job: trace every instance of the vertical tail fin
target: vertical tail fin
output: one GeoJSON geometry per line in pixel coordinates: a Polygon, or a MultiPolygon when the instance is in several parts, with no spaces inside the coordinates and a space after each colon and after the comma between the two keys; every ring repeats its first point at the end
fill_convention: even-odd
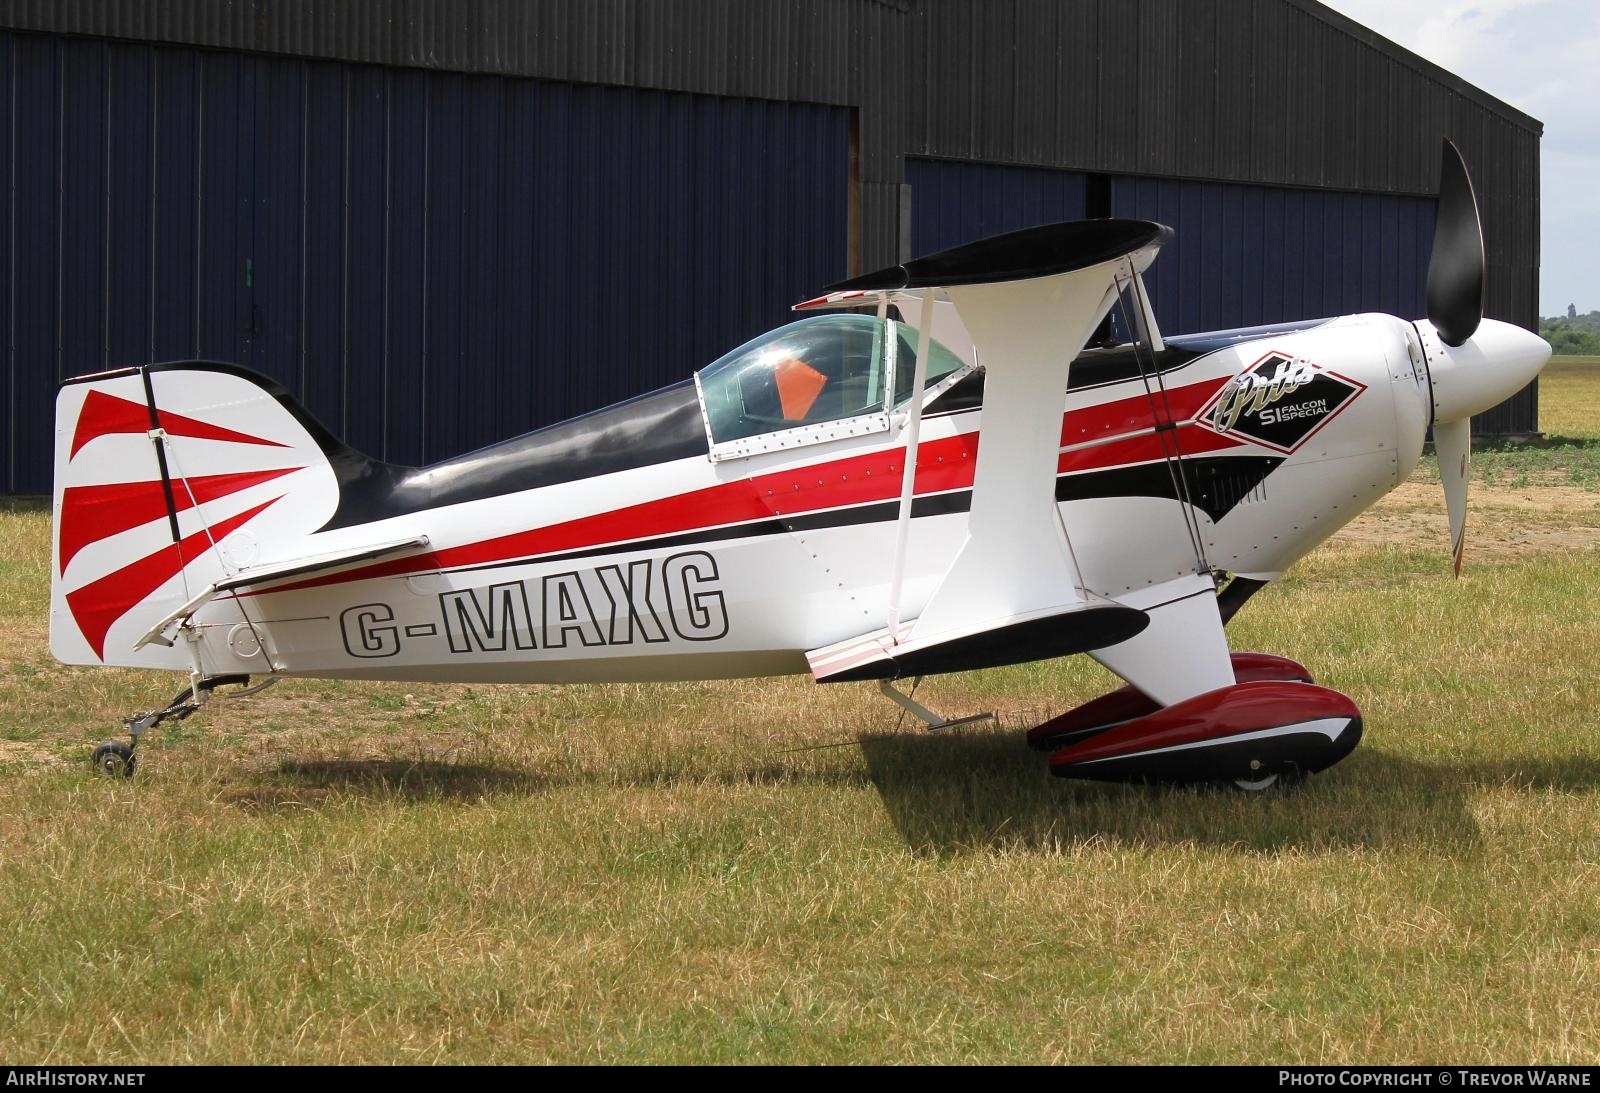
{"type": "Polygon", "coordinates": [[[190,668],[189,650],[152,645],[134,652],[133,645],[144,632],[213,581],[252,564],[290,552],[328,521],[337,507],[339,488],[331,458],[342,450],[282,389],[263,377],[227,365],[190,363],[129,369],[71,380],[60,389],[56,404],[50,641],[53,654],[65,663],[190,668]]]}

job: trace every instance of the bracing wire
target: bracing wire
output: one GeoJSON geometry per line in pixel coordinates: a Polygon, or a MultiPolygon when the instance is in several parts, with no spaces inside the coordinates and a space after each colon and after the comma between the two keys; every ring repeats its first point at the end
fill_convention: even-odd
{"type": "Polygon", "coordinates": [[[1118,304],[1123,323],[1131,336],[1135,360],[1151,411],[1154,431],[1161,449],[1197,562],[1202,571],[1209,571],[1210,567],[1204,547],[1204,536],[1199,526],[1177,435],[1178,430],[1163,376],[1151,349],[1147,369],[1144,351],[1150,349],[1142,320],[1136,327],[1129,314],[1127,296],[1130,291],[1141,296],[1137,304],[1145,303],[1139,291],[1139,279],[1135,276],[1127,279],[1117,278],[1118,304]],[[1155,380],[1155,389],[1151,384],[1152,375],[1155,380]]]}

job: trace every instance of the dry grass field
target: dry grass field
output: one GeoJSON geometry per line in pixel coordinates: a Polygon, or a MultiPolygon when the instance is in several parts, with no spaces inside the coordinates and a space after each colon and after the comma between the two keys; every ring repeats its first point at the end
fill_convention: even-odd
{"type": "Polygon", "coordinates": [[[1107,689],[1113,680],[1085,658],[930,680],[918,695],[949,711],[998,710],[1000,723],[933,737],[906,723],[867,684],[820,688],[800,679],[672,686],[404,687],[293,681],[151,735],[134,781],[92,775],[86,754],[125,711],[157,705],[181,684],[173,676],[61,668],[46,651],[48,522],[36,504],[0,510],[0,1055],[7,1062],[1594,1062],[1600,1050],[1600,360],[1553,363],[1540,387],[1545,446],[1479,454],[1465,577],[1450,579],[1442,497],[1428,468],[1253,602],[1233,625],[1235,646],[1293,655],[1364,708],[1367,738],[1352,758],[1288,794],[1163,791],[1054,781],[1020,739],[1024,727],[1107,689]]]}

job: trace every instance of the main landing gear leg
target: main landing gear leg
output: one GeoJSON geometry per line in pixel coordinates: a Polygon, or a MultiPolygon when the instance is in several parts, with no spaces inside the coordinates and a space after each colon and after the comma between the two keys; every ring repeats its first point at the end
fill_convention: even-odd
{"type": "MultiPolygon", "coordinates": [[[[930,732],[938,732],[969,724],[977,723],[995,718],[993,712],[986,712],[955,719],[947,719],[914,700],[910,695],[899,692],[890,681],[879,679],[879,690],[892,701],[922,721],[930,732]]],[[[913,681],[912,694],[921,680],[920,676],[913,681]]]]}
{"type": "Polygon", "coordinates": [[[109,740],[97,746],[91,754],[91,763],[98,772],[109,777],[132,777],[137,765],[136,751],[140,740],[146,732],[166,722],[184,720],[204,706],[218,688],[236,686],[243,689],[224,693],[221,697],[234,698],[256,693],[277,682],[279,677],[273,677],[254,687],[249,687],[249,675],[220,675],[207,677],[196,677],[193,684],[181,692],[163,708],[134,714],[122,718],[130,741],[109,740]]]}

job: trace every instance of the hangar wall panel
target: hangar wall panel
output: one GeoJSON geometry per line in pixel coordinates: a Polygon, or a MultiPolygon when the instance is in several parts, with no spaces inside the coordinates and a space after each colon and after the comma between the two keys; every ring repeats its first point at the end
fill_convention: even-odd
{"type": "MultiPolygon", "coordinates": [[[[1147,281],[1162,330],[1177,333],[1289,321],[1310,317],[1377,311],[1414,319],[1426,315],[1425,284],[1434,231],[1436,198],[1418,196],[1252,186],[1228,183],[1121,176],[1111,180],[1113,215],[1155,220],[1173,227],[1177,235],[1160,256],[1147,281]]],[[[1475,434],[1520,434],[1532,431],[1537,420],[1537,383],[1472,420],[1475,434]]],[[[1527,281],[1512,266],[1490,264],[1488,281],[1511,282],[1501,290],[1501,299],[1513,298],[1527,281]]],[[[1490,317],[1513,317],[1521,308],[1496,308],[1490,303],[1490,317]]]]}
{"type": "Polygon", "coordinates": [[[1163,331],[1183,333],[1370,311],[1416,318],[1425,313],[1423,292],[1433,235],[1435,199],[1399,195],[1310,190],[1124,176],[1112,179],[1112,207],[1115,216],[1154,220],[1171,226],[1176,233],[1146,279],[1163,331]]]}
{"type": "MultiPolygon", "coordinates": [[[[0,0],[0,26],[371,63],[853,106],[862,112],[862,179],[897,186],[904,154],[1067,168],[1359,191],[1427,194],[1437,189],[1437,137],[1451,133],[1479,172],[1491,259],[1517,271],[1490,284],[1492,313],[1532,325],[1535,311],[1519,311],[1529,273],[1537,275],[1539,122],[1315,0],[775,0],[363,0],[161,0],[119,4],[99,0],[0,0]]],[[[867,268],[895,261],[891,233],[867,227],[863,260],[867,268]]]]}
{"type": "MultiPolygon", "coordinates": [[[[854,111],[859,133],[859,268],[872,269],[900,258],[900,188],[912,157],[933,157],[1096,173],[1194,179],[1270,187],[1427,197],[1437,189],[1438,137],[1451,133],[1471,164],[1482,205],[1489,265],[1488,314],[1532,327],[1537,324],[1540,123],[1314,0],[769,0],[339,0],[144,0],[0,0],[0,28],[247,53],[257,64],[289,58],[382,65],[428,73],[454,72],[835,106],[854,111]]],[[[67,161],[27,164],[17,171],[7,147],[0,154],[20,193],[51,192],[67,161]]],[[[1483,429],[1534,428],[1532,391],[1478,421],[1483,429]]],[[[194,123],[210,140],[243,140],[198,114],[194,123]]],[[[210,167],[195,179],[196,192],[226,188],[210,167]]],[[[206,298],[195,296],[196,321],[216,330],[206,298]]],[[[27,242],[44,229],[37,224],[0,227],[27,242]]],[[[356,174],[386,169],[382,156],[350,166],[356,174]]],[[[178,319],[158,314],[148,320],[159,335],[178,319]]]]}
{"type": "Polygon", "coordinates": [[[911,250],[914,255],[926,254],[988,236],[1046,223],[1086,217],[1086,176],[1076,172],[907,157],[906,178],[911,190],[911,250]]]}
{"type": "Polygon", "coordinates": [[[906,163],[911,190],[913,251],[921,254],[1015,228],[1097,214],[1153,220],[1174,228],[1176,237],[1163,251],[1146,280],[1164,332],[1205,331],[1365,311],[1417,316],[1424,314],[1423,289],[1433,232],[1435,199],[1403,195],[1350,193],[1131,176],[1092,178],[1085,173],[912,157],[906,163]],[[1109,195],[1109,207],[1093,210],[1089,192],[1098,183],[1109,195]]]}
{"type": "Polygon", "coordinates": [[[672,382],[788,315],[787,305],[848,274],[850,111],[835,107],[381,67],[26,34],[0,34],[0,165],[9,183],[9,214],[0,230],[0,318],[8,330],[2,394],[9,426],[0,458],[0,485],[11,493],[48,491],[53,388],[62,377],[152,360],[197,357],[241,362],[280,380],[350,443],[395,462],[428,462],[672,382]]]}

